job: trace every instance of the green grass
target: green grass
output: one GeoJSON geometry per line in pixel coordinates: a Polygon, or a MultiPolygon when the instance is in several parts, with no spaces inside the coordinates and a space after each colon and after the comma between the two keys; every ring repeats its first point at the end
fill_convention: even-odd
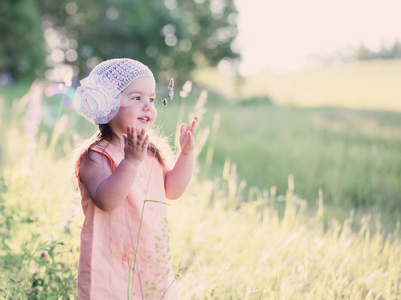
{"type": "MultiPolygon", "coordinates": [[[[216,114],[220,115],[220,126],[210,133],[210,138],[200,156],[200,164],[205,172],[207,149],[212,143],[214,154],[210,173],[204,174],[204,178],[221,175],[225,161],[235,162],[240,179],[248,181],[248,186],[256,186],[262,189],[276,185],[278,193],[282,194],[286,192],[288,174],[293,174],[295,178],[295,193],[308,201],[311,206],[315,205],[319,189],[323,191],[325,203],[333,208],[333,216],[340,217],[342,208],[347,212],[351,209],[357,209],[361,213],[393,213],[392,218],[397,219],[401,211],[400,201],[401,187],[399,180],[401,173],[401,158],[398,153],[401,148],[401,114],[397,112],[357,110],[329,107],[309,108],[286,107],[273,105],[266,99],[257,100],[246,102],[232,102],[212,97],[206,107],[207,111],[200,127],[211,127],[216,114]]],[[[170,104],[168,115],[173,114],[172,118],[166,118],[164,126],[166,132],[172,132],[177,119],[174,115],[178,110],[177,104],[170,104]]],[[[190,108],[195,105],[196,99],[186,99],[190,108]]]]}
{"type": "MultiPolygon", "coordinates": [[[[198,152],[197,172],[186,194],[169,208],[170,238],[173,267],[178,274],[177,284],[182,299],[394,299],[401,298],[401,260],[398,204],[400,192],[397,181],[400,177],[400,113],[380,111],[364,111],[339,108],[301,108],[274,106],[265,98],[242,102],[227,101],[211,94],[198,133],[198,152]],[[384,227],[389,216],[394,227],[384,227]],[[213,124],[216,115],[220,115],[219,126],[213,124]],[[389,214],[387,206],[392,208],[394,214],[389,214]]],[[[76,295],[76,279],[80,228],[83,218],[78,195],[72,190],[70,179],[70,158],[73,142],[94,129],[67,109],[63,110],[55,128],[42,123],[36,136],[24,133],[27,102],[0,100],[0,139],[5,142],[0,144],[0,228],[2,243],[0,250],[0,299],[73,299],[76,295]]],[[[167,106],[162,132],[173,133],[179,119],[188,120],[187,114],[195,109],[196,90],[183,107],[178,97],[167,106]]],[[[44,105],[49,105],[53,99],[45,99],[44,105]]]]}
{"type": "Polygon", "coordinates": [[[76,292],[76,281],[79,240],[77,233],[78,227],[82,220],[78,199],[73,193],[69,179],[68,160],[65,152],[62,159],[57,159],[54,151],[47,142],[48,135],[44,131],[35,136],[24,133],[26,107],[21,106],[25,102],[17,99],[13,102],[12,107],[5,105],[4,101],[0,101],[1,128],[0,137],[2,141],[1,145],[0,168],[0,227],[2,248],[0,246],[0,299],[72,299],[76,292]]]}
{"type": "Polygon", "coordinates": [[[401,60],[375,60],[371,61],[359,61],[337,66],[325,66],[312,70],[297,73],[275,74],[267,71],[239,80],[233,77],[223,76],[215,70],[198,70],[193,74],[196,81],[226,97],[239,99],[257,96],[269,96],[275,103],[305,107],[328,106],[334,106],[358,109],[372,109],[401,111],[401,86],[398,81],[401,76],[401,60]]]}
{"type": "Polygon", "coordinates": [[[352,215],[342,223],[334,220],[324,229],[322,218],[323,206],[310,218],[302,209],[305,203],[289,191],[286,196],[278,198],[259,194],[252,203],[242,202],[237,208],[238,194],[232,194],[226,185],[236,184],[234,173],[224,180],[195,183],[189,196],[170,209],[172,256],[175,270],[183,269],[178,285],[180,293],[184,299],[394,299],[400,296],[400,277],[399,225],[392,235],[370,232],[367,218],[357,225],[362,229],[356,232],[352,229],[354,221],[352,215]],[[280,219],[273,203],[279,200],[286,202],[285,215],[280,219]]]}

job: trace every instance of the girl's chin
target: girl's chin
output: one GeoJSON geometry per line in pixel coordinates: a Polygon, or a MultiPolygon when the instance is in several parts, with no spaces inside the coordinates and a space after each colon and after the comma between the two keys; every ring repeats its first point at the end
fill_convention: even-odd
{"type": "Polygon", "coordinates": [[[146,134],[152,126],[154,124],[152,123],[145,123],[137,122],[137,123],[133,125],[135,126],[138,136],[141,132],[143,128],[144,129],[146,134]]]}

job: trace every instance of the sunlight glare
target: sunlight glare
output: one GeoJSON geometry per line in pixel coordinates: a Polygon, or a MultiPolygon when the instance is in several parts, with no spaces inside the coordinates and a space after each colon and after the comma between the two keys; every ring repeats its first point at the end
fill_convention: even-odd
{"type": "Polygon", "coordinates": [[[396,0],[376,0],[366,1],[362,0],[348,1],[344,0],[332,1],[310,0],[299,1],[293,0],[272,1],[268,0],[235,0],[239,12],[238,21],[239,34],[235,43],[241,51],[243,59],[239,70],[246,76],[267,68],[276,73],[299,71],[309,67],[311,57],[323,57],[351,47],[357,49],[362,43],[372,50],[378,50],[383,45],[392,45],[396,39],[401,40],[401,19],[399,15],[401,8],[401,2],[396,0]]]}

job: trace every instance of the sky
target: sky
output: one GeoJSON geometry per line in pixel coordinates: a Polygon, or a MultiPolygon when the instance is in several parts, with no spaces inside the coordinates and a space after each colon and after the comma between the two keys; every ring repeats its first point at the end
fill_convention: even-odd
{"type": "Polygon", "coordinates": [[[397,38],[401,43],[401,0],[260,0],[235,0],[239,12],[238,19],[238,36],[235,43],[241,54],[243,59],[240,65],[240,72],[245,75],[251,75],[266,69],[277,73],[294,72],[313,67],[317,63],[311,58],[318,56],[324,57],[339,51],[345,52],[350,49],[357,48],[363,43],[371,50],[378,50],[382,44],[391,46],[397,38]]]}

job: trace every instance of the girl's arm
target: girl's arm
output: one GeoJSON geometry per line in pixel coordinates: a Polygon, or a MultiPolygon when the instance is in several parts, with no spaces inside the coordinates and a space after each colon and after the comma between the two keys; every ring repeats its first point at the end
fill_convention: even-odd
{"type": "Polygon", "coordinates": [[[112,173],[110,163],[104,155],[93,151],[89,160],[88,155],[83,157],[79,170],[81,179],[90,197],[97,207],[105,211],[109,212],[116,208],[127,196],[132,187],[136,175],[138,171],[138,167],[145,157],[149,141],[149,138],[143,130],[137,139],[135,127],[127,126],[127,135],[124,135],[125,148],[124,146],[125,157],[120,163],[114,173],[112,173]]]}
{"type": "Polygon", "coordinates": [[[181,151],[173,168],[167,171],[165,177],[165,182],[166,198],[171,199],[176,199],[180,197],[184,192],[189,183],[192,176],[193,169],[195,157],[194,152],[195,137],[196,126],[198,119],[197,115],[189,124],[187,128],[187,124],[183,123],[180,128],[180,143],[181,151]]]}

